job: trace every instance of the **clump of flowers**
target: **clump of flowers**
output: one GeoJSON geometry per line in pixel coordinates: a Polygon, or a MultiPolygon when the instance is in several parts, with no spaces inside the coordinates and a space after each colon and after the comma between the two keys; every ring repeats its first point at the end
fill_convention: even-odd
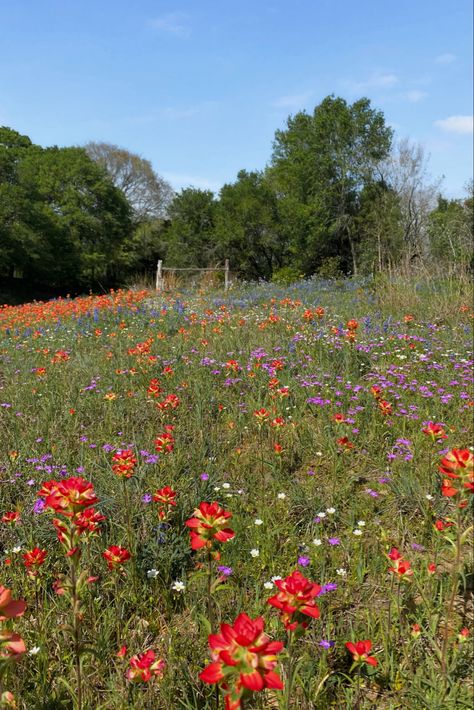
{"type": "Polygon", "coordinates": [[[109,569],[110,570],[120,569],[126,561],[127,562],[131,557],[131,553],[127,549],[120,546],[111,545],[101,554],[106,561],[109,569]]]}
{"type": "Polygon", "coordinates": [[[209,503],[205,502],[201,502],[199,506],[194,512],[194,516],[187,520],[185,524],[191,529],[190,533],[191,549],[196,550],[206,547],[209,551],[212,547],[215,541],[220,542],[226,542],[234,538],[235,533],[231,528],[227,527],[227,521],[232,517],[232,513],[226,511],[216,502],[209,503]]]}
{"type": "Polygon", "coordinates": [[[278,588],[279,592],[268,600],[268,604],[280,610],[281,619],[284,624],[287,631],[293,631],[298,628],[302,629],[306,629],[311,618],[319,618],[320,612],[315,600],[321,591],[321,586],[308,580],[300,571],[296,570],[284,579],[275,580],[275,584],[278,588]]]}
{"type": "Polygon", "coordinates": [[[118,477],[129,478],[134,474],[134,470],[137,463],[137,460],[132,450],[126,449],[128,450],[120,450],[115,453],[112,458],[113,463],[112,466],[113,471],[118,477]]]}
{"type": "Polygon", "coordinates": [[[449,497],[459,496],[463,497],[468,494],[474,492],[474,456],[472,452],[467,449],[457,449],[453,448],[441,460],[439,467],[440,472],[446,477],[442,483],[442,496],[449,497]]]}
{"type": "Polygon", "coordinates": [[[135,683],[146,683],[152,679],[158,679],[162,677],[165,666],[164,660],[158,658],[153,650],[148,650],[141,654],[134,655],[129,662],[129,667],[126,673],[127,679],[135,683]]]}
{"type": "Polygon", "coordinates": [[[167,517],[172,507],[176,506],[176,492],[170,486],[166,486],[158,490],[157,490],[153,496],[153,501],[157,503],[159,508],[158,513],[160,520],[165,520],[167,517]]]}
{"type": "Polygon", "coordinates": [[[346,642],[345,646],[352,655],[354,663],[358,665],[365,663],[374,667],[378,665],[377,659],[373,656],[369,656],[372,646],[372,642],[369,640],[365,640],[352,643],[354,642],[346,642]]]}
{"type": "Polygon", "coordinates": [[[242,700],[252,692],[258,692],[268,688],[280,690],[284,688],[280,677],[274,670],[277,664],[277,654],[283,649],[283,642],[271,641],[264,631],[265,622],[262,616],[252,620],[245,613],[241,613],[232,624],[221,624],[220,634],[209,634],[208,641],[211,651],[212,661],[200,674],[200,679],[207,684],[218,684],[225,694],[225,710],[237,710],[242,707],[242,700]]]}
{"type": "Polygon", "coordinates": [[[389,567],[389,572],[397,575],[399,579],[403,579],[407,580],[413,575],[413,571],[411,568],[411,563],[403,558],[398,549],[394,547],[387,556],[393,562],[393,566],[389,567]]]}

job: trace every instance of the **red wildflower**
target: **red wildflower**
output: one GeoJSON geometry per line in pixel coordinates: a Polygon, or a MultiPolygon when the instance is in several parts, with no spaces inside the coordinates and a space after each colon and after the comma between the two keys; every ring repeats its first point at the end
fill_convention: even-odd
{"type": "Polygon", "coordinates": [[[164,671],[165,663],[161,658],[157,658],[153,650],[149,650],[143,653],[133,656],[130,660],[130,666],[126,674],[129,681],[136,682],[147,682],[153,677],[158,678],[162,676],[164,671]]]}
{"type": "Polygon", "coordinates": [[[384,416],[390,415],[392,412],[392,405],[388,402],[385,400],[379,399],[378,401],[378,405],[380,410],[384,416]]]}
{"type": "Polygon", "coordinates": [[[372,647],[372,642],[369,640],[365,640],[354,643],[350,642],[346,642],[345,645],[348,650],[352,654],[354,663],[366,663],[374,667],[378,665],[378,662],[376,658],[368,655],[372,647]]]}
{"type": "Polygon", "coordinates": [[[355,331],[358,329],[359,325],[358,321],[354,319],[352,319],[348,321],[346,325],[349,331],[355,331]]]}
{"type": "Polygon", "coordinates": [[[174,438],[172,434],[168,431],[167,431],[157,436],[155,440],[155,450],[159,453],[167,454],[172,452],[174,447],[174,438]]]}
{"type": "Polygon", "coordinates": [[[305,578],[300,571],[297,570],[283,580],[276,580],[275,584],[280,591],[266,602],[280,610],[282,620],[285,626],[288,631],[293,631],[299,626],[304,629],[308,627],[308,620],[303,617],[319,618],[320,612],[315,602],[315,599],[321,591],[321,587],[305,578]]]}
{"type": "Polygon", "coordinates": [[[371,386],[370,390],[373,395],[375,399],[380,399],[382,390],[381,389],[379,386],[374,385],[372,386],[371,386]]]}
{"type": "Polygon", "coordinates": [[[16,633],[0,630],[0,661],[13,661],[17,659],[26,652],[26,647],[22,638],[16,633]]]}
{"type": "Polygon", "coordinates": [[[345,422],[345,416],[341,413],[335,413],[331,418],[336,424],[340,424],[345,422]]]}
{"type": "Polygon", "coordinates": [[[171,409],[175,409],[179,406],[180,402],[179,397],[175,394],[170,394],[162,401],[157,403],[157,407],[161,410],[171,409]]]}
{"type": "Polygon", "coordinates": [[[314,314],[320,319],[324,317],[325,313],[325,309],[323,307],[319,306],[315,309],[314,314]]]}
{"type": "MultiPolygon", "coordinates": [[[[23,554],[24,563],[27,568],[37,568],[41,566],[44,562],[47,556],[47,551],[38,547],[34,547],[32,550],[27,552],[23,554]]],[[[35,572],[32,573],[35,574],[35,572]]]]}
{"type": "Polygon", "coordinates": [[[4,621],[11,618],[22,616],[26,608],[26,602],[22,600],[16,600],[12,599],[11,590],[8,589],[1,585],[0,586],[0,621],[4,621]]]}
{"type": "Polygon", "coordinates": [[[73,522],[80,534],[86,532],[92,534],[98,531],[100,522],[106,519],[105,516],[94,510],[94,508],[89,508],[80,512],[74,517],[73,522]]]}
{"type": "Polygon", "coordinates": [[[264,422],[268,420],[269,416],[269,412],[264,408],[262,408],[253,412],[259,426],[261,426],[264,422]]]}
{"type": "Polygon", "coordinates": [[[267,688],[282,690],[283,683],[274,669],[277,664],[277,655],[283,648],[283,642],[271,641],[264,631],[264,620],[262,616],[252,621],[245,613],[241,613],[236,619],[233,625],[222,623],[219,634],[210,634],[208,640],[211,651],[212,661],[200,674],[200,679],[207,684],[219,684],[225,694],[225,710],[240,709],[242,696],[249,691],[257,692],[267,688]]]}
{"type": "Polygon", "coordinates": [[[439,470],[447,477],[454,480],[458,479],[462,482],[464,487],[471,491],[474,491],[474,456],[472,452],[467,449],[451,449],[440,462],[439,470]]]}
{"type": "Polygon", "coordinates": [[[137,460],[132,450],[119,450],[113,455],[112,460],[114,462],[112,465],[112,470],[118,477],[129,478],[133,475],[137,460]]]}
{"type": "Polygon", "coordinates": [[[228,520],[232,517],[232,513],[226,511],[216,502],[211,503],[201,502],[198,508],[194,512],[194,517],[187,520],[185,524],[191,529],[190,536],[192,549],[196,550],[204,547],[211,548],[214,540],[221,542],[226,542],[230,540],[235,536],[235,532],[226,526],[228,520]]]}
{"type": "Polygon", "coordinates": [[[160,519],[165,519],[167,512],[167,508],[170,506],[176,506],[176,492],[170,488],[170,485],[156,491],[153,497],[153,501],[159,503],[159,515],[160,519]]]}
{"type": "Polygon", "coordinates": [[[37,495],[45,499],[45,507],[50,507],[56,512],[60,513],[68,517],[72,517],[76,513],[95,504],[98,500],[95,495],[92,483],[91,483],[80,477],[72,477],[59,481],[49,481],[44,483],[37,495]]]}
{"type": "Polygon", "coordinates": [[[157,396],[162,392],[161,387],[159,381],[155,378],[150,381],[147,391],[148,395],[156,397],[157,396]]]}
{"type": "Polygon", "coordinates": [[[433,441],[441,439],[446,439],[448,438],[443,427],[439,424],[434,423],[430,421],[421,431],[426,435],[432,437],[433,441]]]}
{"type": "Polygon", "coordinates": [[[440,519],[439,519],[435,521],[434,526],[437,530],[441,532],[445,530],[446,528],[451,527],[455,524],[452,522],[446,522],[440,519]]]}
{"type": "Polygon", "coordinates": [[[400,578],[405,579],[413,575],[413,571],[411,568],[411,563],[403,558],[397,548],[392,548],[389,554],[387,555],[390,560],[394,562],[394,566],[389,568],[389,572],[396,574],[400,578]]]}
{"type": "Polygon", "coordinates": [[[352,442],[351,443],[347,437],[341,437],[336,440],[336,443],[343,449],[349,450],[350,449],[354,448],[354,444],[352,442]]]}
{"type": "Polygon", "coordinates": [[[107,562],[107,565],[110,570],[117,569],[115,568],[120,567],[127,561],[131,558],[131,554],[127,549],[120,546],[111,545],[101,554],[107,562]]]}
{"type": "Polygon", "coordinates": [[[11,512],[7,512],[2,516],[1,521],[8,524],[12,524],[17,523],[20,519],[20,513],[17,511],[9,511],[11,512]]]}

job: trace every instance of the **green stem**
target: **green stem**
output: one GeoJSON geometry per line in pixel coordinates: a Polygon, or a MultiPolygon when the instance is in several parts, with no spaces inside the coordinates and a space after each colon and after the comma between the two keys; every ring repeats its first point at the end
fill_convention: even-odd
{"type": "Polygon", "coordinates": [[[82,710],[82,678],[80,657],[81,635],[81,625],[78,593],[77,586],[77,560],[71,557],[71,564],[70,568],[71,574],[71,596],[73,616],[73,628],[74,662],[76,674],[77,695],[76,710],[82,710]]]}
{"type": "Polygon", "coordinates": [[[461,510],[458,505],[457,509],[456,554],[453,575],[453,581],[452,588],[447,610],[446,615],[441,654],[441,671],[444,677],[445,685],[445,693],[448,685],[447,667],[447,656],[449,636],[449,624],[452,614],[457,590],[458,590],[459,581],[458,577],[461,559],[461,510]]]}

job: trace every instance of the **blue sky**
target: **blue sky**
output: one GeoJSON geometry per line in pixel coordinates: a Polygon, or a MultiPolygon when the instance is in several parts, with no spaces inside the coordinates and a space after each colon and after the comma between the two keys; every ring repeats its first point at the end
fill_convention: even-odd
{"type": "Polygon", "coordinates": [[[233,181],[239,169],[261,169],[269,162],[275,129],[283,127],[289,114],[305,109],[310,112],[329,93],[345,97],[350,102],[367,95],[399,135],[421,142],[431,156],[429,167],[433,177],[444,175],[444,193],[461,197],[464,183],[472,176],[472,0],[253,0],[185,0],[181,1],[137,0],[0,0],[0,124],[11,126],[41,145],[72,145],[94,140],[116,143],[151,160],[156,170],[177,189],[190,185],[217,190],[226,182],[233,181]]]}

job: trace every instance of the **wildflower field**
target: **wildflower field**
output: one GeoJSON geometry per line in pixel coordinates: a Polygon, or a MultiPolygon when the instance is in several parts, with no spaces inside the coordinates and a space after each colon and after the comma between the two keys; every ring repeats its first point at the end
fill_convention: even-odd
{"type": "Polygon", "coordinates": [[[472,310],[468,294],[402,285],[392,299],[387,290],[345,282],[306,281],[285,289],[270,285],[246,286],[227,293],[156,294],[138,290],[0,308],[0,707],[100,709],[332,708],[472,708],[472,511],[473,471],[472,310]]]}

